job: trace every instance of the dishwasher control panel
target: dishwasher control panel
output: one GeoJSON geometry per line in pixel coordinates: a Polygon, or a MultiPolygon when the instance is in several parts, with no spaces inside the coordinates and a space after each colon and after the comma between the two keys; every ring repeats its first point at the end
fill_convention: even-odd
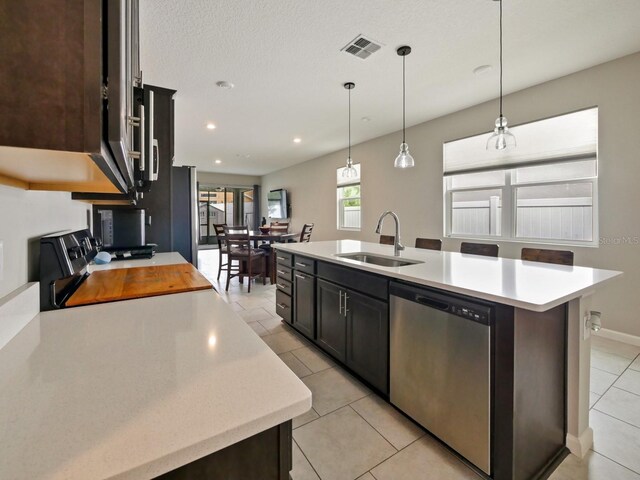
{"type": "Polygon", "coordinates": [[[450,305],[450,312],[456,315],[473,320],[479,321],[485,323],[489,320],[489,315],[487,311],[477,310],[463,306],[457,305],[450,305]]]}

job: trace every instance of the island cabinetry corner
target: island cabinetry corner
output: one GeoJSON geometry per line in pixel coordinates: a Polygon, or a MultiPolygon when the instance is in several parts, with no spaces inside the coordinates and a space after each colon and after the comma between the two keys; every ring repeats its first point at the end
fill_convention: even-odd
{"type": "Polygon", "coordinates": [[[293,292],[292,273],[293,256],[285,252],[277,252],[275,256],[276,262],[275,268],[276,276],[276,312],[283,320],[289,324],[293,324],[293,308],[292,296],[293,292]]]}

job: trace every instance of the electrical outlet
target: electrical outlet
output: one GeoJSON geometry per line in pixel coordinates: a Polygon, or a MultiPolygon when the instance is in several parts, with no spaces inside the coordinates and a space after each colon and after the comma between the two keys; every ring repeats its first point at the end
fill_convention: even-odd
{"type": "Polygon", "coordinates": [[[583,317],[583,324],[584,332],[583,339],[586,340],[591,337],[591,327],[589,322],[590,320],[589,314],[585,314],[583,317]]]}

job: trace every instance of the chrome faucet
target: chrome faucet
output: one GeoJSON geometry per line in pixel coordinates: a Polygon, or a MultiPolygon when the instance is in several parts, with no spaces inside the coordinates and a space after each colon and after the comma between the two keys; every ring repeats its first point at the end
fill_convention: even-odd
{"type": "Polygon", "coordinates": [[[400,223],[397,214],[392,211],[386,211],[379,217],[375,233],[380,234],[384,219],[387,215],[391,215],[395,222],[394,252],[394,256],[399,256],[401,251],[405,249],[400,240],[400,223]]]}

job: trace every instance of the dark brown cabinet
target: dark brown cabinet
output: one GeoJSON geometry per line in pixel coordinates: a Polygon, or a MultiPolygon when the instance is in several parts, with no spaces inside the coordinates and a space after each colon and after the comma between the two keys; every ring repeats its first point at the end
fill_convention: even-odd
{"type": "Polygon", "coordinates": [[[321,348],[348,367],[381,392],[388,394],[388,354],[389,326],[388,303],[318,278],[317,283],[317,332],[316,341],[321,348]]]}
{"type": "Polygon", "coordinates": [[[0,176],[23,188],[108,193],[128,192],[133,185],[132,140],[135,119],[133,113],[133,85],[140,80],[138,45],[138,0],[68,0],[64,2],[0,0],[3,24],[3,42],[0,51],[0,144],[0,176]]]}
{"type": "Polygon", "coordinates": [[[346,311],[346,365],[383,393],[388,394],[389,355],[388,357],[389,326],[388,303],[361,294],[353,291],[345,291],[344,307],[346,311]]]}
{"type": "Polygon", "coordinates": [[[294,271],[294,304],[293,327],[311,339],[314,339],[315,329],[315,286],[316,278],[310,274],[298,271],[294,271]]]}
{"type": "Polygon", "coordinates": [[[276,274],[276,313],[286,322],[292,325],[294,320],[293,311],[293,304],[292,300],[293,288],[292,276],[293,256],[289,253],[277,251],[275,255],[276,264],[275,268],[276,274]]]}
{"type": "Polygon", "coordinates": [[[346,360],[346,319],[342,311],[342,300],[345,293],[345,289],[329,282],[319,279],[317,282],[317,305],[316,309],[317,313],[317,332],[316,341],[321,347],[335,358],[343,362],[346,360]]]}

